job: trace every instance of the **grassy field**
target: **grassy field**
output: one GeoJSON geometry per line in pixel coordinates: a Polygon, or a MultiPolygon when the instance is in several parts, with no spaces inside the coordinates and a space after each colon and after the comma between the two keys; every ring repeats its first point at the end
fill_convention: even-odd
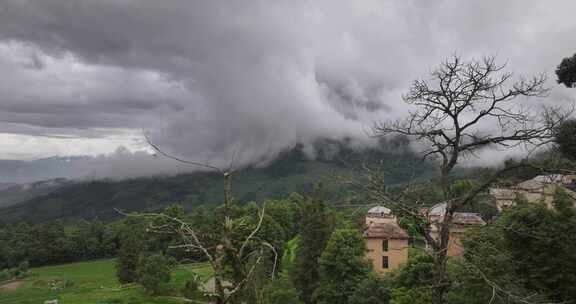
{"type": "Polygon", "coordinates": [[[204,281],[210,277],[211,271],[207,264],[181,265],[172,273],[172,281],[167,285],[168,293],[173,296],[163,296],[153,297],[146,294],[141,286],[134,284],[122,287],[117,280],[115,274],[114,260],[100,260],[55,266],[51,266],[31,269],[32,275],[24,279],[24,287],[12,291],[0,293],[0,304],[40,304],[49,299],[59,299],[61,304],[113,304],[168,303],[184,303],[183,299],[179,297],[178,291],[192,275],[191,272],[197,273],[204,281]],[[62,282],[70,282],[67,286],[58,291],[50,291],[50,282],[55,280],[62,282]]]}

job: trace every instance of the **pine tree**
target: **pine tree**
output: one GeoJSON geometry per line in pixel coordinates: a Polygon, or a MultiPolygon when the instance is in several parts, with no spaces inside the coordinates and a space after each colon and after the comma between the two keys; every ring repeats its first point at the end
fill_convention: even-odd
{"type": "Polygon", "coordinates": [[[324,202],[321,197],[319,188],[314,191],[302,204],[301,211],[301,223],[300,240],[297,252],[293,276],[294,284],[299,293],[300,299],[306,304],[313,303],[312,295],[318,286],[319,276],[319,266],[318,261],[323,251],[332,230],[332,224],[324,202]]]}
{"type": "Polygon", "coordinates": [[[120,243],[120,247],[116,261],[116,273],[118,280],[121,284],[125,284],[138,281],[138,269],[140,254],[145,250],[145,245],[142,238],[135,231],[131,231],[130,226],[127,226],[121,235],[120,243]]]}

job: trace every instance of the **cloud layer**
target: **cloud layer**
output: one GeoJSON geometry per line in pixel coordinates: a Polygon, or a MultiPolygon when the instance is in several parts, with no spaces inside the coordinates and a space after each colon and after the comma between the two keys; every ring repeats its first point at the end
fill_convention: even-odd
{"type": "MultiPolygon", "coordinates": [[[[298,142],[311,142],[320,137],[336,138],[351,137],[364,141],[366,128],[376,121],[401,116],[408,109],[400,99],[412,80],[425,74],[442,59],[454,52],[466,57],[494,54],[509,64],[510,69],[522,73],[548,72],[550,76],[561,59],[576,52],[576,20],[573,16],[575,1],[471,1],[341,0],[216,1],[176,0],[5,0],[0,3],[0,109],[0,132],[30,136],[83,138],[76,151],[95,154],[115,150],[119,133],[130,148],[143,147],[135,134],[144,129],[157,144],[178,155],[219,165],[227,163],[235,150],[241,163],[260,161],[298,142]]],[[[573,98],[573,93],[550,82],[554,89],[547,103],[573,98]]],[[[56,143],[55,153],[67,154],[66,149],[56,143]]],[[[38,151],[22,151],[22,155],[32,155],[38,151]]]]}

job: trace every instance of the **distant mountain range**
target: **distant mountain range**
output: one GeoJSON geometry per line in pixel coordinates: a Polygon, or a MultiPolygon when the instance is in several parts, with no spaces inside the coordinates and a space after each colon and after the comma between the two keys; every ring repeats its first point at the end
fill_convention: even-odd
{"type": "MultiPolygon", "coordinates": [[[[186,174],[132,178],[120,180],[103,179],[70,181],[62,178],[23,185],[0,185],[0,208],[0,221],[9,222],[21,220],[39,222],[61,218],[110,219],[118,216],[114,208],[130,211],[159,210],[171,203],[177,202],[182,204],[188,209],[205,204],[216,204],[222,201],[222,177],[214,173],[199,172],[186,174]]],[[[283,198],[294,192],[308,192],[315,183],[323,183],[327,198],[335,202],[346,200],[358,199],[351,189],[337,181],[336,176],[349,175],[352,169],[357,169],[365,165],[381,167],[386,174],[387,183],[394,184],[403,183],[414,177],[429,178],[435,175],[435,164],[422,162],[420,157],[411,151],[406,141],[392,142],[382,142],[377,147],[362,149],[351,148],[346,142],[329,141],[325,140],[317,143],[315,159],[311,160],[304,152],[302,146],[297,146],[279,155],[276,160],[263,167],[249,167],[240,171],[234,176],[233,191],[235,199],[240,203],[265,199],[276,199],[283,198]]],[[[37,162],[45,166],[55,163],[62,163],[61,159],[53,158],[37,162]]],[[[75,158],[63,162],[77,164],[82,163],[82,158],[75,158]]],[[[38,172],[35,168],[29,172],[38,172]]]]}
{"type": "Polygon", "coordinates": [[[88,163],[98,159],[93,157],[83,156],[77,157],[52,157],[29,161],[13,160],[0,160],[0,190],[2,188],[1,184],[7,184],[11,185],[60,178],[74,179],[86,176],[90,173],[88,163]]]}
{"type": "Polygon", "coordinates": [[[29,200],[36,197],[51,193],[61,187],[72,184],[72,181],[62,178],[57,178],[48,180],[22,184],[0,184],[0,208],[7,207],[29,200]]]}

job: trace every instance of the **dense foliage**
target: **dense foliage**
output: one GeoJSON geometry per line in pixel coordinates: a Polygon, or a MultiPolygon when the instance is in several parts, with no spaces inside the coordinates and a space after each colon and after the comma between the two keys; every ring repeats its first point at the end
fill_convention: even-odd
{"type": "Polygon", "coordinates": [[[118,223],[106,225],[98,221],[82,221],[65,225],[62,221],[49,222],[51,223],[31,225],[24,223],[0,227],[0,268],[14,267],[27,260],[32,266],[52,264],[109,257],[114,257],[119,246],[118,223]]]}
{"type": "Polygon", "coordinates": [[[527,297],[534,297],[534,292],[544,301],[563,302],[572,300],[576,298],[576,233],[576,211],[573,206],[573,201],[562,191],[557,191],[555,198],[555,209],[549,209],[543,204],[528,203],[520,201],[516,207],[506,211],[495,224],[480,230],[470,232],[465,242],[467,250],[465,256],[467,261],[473,266],[473,270],[490,280],[499,288],[506,291],[506,294],[499,293],[499,297],[503,300],[512,298],[519,299],[527,297]]]}
{"type": "Polygon", "coordinates": [[[555,72],[557,76],[557,82],[560,84],[564,84],[566,87],[571,88],[575,87],[576,83],[576,53],[570,57],[564,58],[561,62],[557,67],[555,72]]]}
{"type": "Polygon", "coordinates": [[[320,192],[317,189],[302,205],[302,210],[300,224],[300,240],[296,256],[296,262],[293,277],[294,285],[299,292],[301,300],[306,304],[313,303],[313,295],[319,285],[320,272],[319,259],[323,252],[330,235],[333,228],[332,220],[329,214],[324,202],[320,196],[320,192]]]}
{"type": "Polygon", "coordinates": [[[319,274],[319,285],[314,295],[316,303],[323,304],[345,304],[349,303],[358,286],[368,275],[370,271],[370,266],[365,259],[366,247],[364,240],[361,234],[358,230],[348,229],[340,229],[333,232],[319,260],[320,269],[319,274]]]}
{"type": "Polygon", "coordinates": [[[166,257],[160,254],[153,254],[155,255],[146,256],[141,259],[138,271],[138,279],[142,286],[151,294],[159,294],[163,290],[163,286],[171,280],[171,274],[174,264],[166,257]]]}
{"type": "Polygon", "coordinates": [[[144,236],[141,229],[137,229],[138,222],[133,219],[128,219],[128,222],[123,229],[120,235],[120,247],[117,255],[116,264],[116,273],[118,280],[121,284],[125,284],[139,281],[138,280],[138,271],[140,263],[140,256],[145,250],[145,243],[143,241],[144,236]]]}
{"type": "Polygon", "coordinates": [[[576,160],[576,120],[572,119],[564,122],[560,125],[556,132],[556,138],[555,140],[558,146],[561,153],[567,158],[572,160],[576,160]]]}
{"type": "MultiPolygon", "coordinates": [[[[362,234],[365,209],[330,208],[318,189],[307,195],[293,194],[281,200],[269,200],[232,207],[234,218],[230,222],[234,231],[233,242],[241,242],[259,223],[259,211],[265,205],[265,213],[254,239],[266,241],[276,249],[278,255],[266,254],[236,300],[262,304],[319,304],[328,303],[379,304],[430,303],[434,284],[434,257],[420,248],[411,248],[408,264],[382,277],[374,273],[364,259],[365,249],[362,234]]],[[[481,212],[493,221],[490,225],[468,232],[465,242],[465,257],[448,259],[447,275],[450,289],[446,296],[446,304],[519,303],[529,298],[533,302],[564,302],[576,297],[576,238],[576,212],[572,205],[573,201],[564,191],[558,191],[555,197],[553,211],[540,204],[517,201],[518,205],[495,217],[492,209],[486,209],[490,203],[480,198],[469,206],[467,210],[481,212]]],[[[174,262],[206,261],[198,252],[172,248],[184,242],[181,235],[161,232],[173,230],[177,224],[161,216],[129,216],[115,222],[103,223],[98,221],[54,222],[30,225],[24,223],[0,226],[0,261],[2,268],[10,268],[0,272],[0,280],[27,273],[27,264],[34,266],[116,256],[116,273],[120,283],[139,283],[150,294],[175,294],[200,301],[209,299],[199,291],[204,283],[193,276],[187,277],[185,287],[170,289],[174,262]]],[[[221,208],[204,206],[187,213],[180,205],[170,205],[162,211],[167,216],[191,223],[208,250],[215,250],[220,231],[218,223],[223,220],[221,208]]],[[[454,193],[464,193],[477,184],[475,180],[460,180],[452,183],[454,193]]],[[[433,202],[438,188],[428,187],[421,198],[433,202]]],[[[226,272],[224,279],[231,280],[233,272],[226,272]]],[[[523,177],[505,176],[512,180],[523,177]]],[[[227,261],[225,265],[230,270],[232,265],[227,261]]],[[[534,172],[524,172],[528,177],[534,172]]]]}

